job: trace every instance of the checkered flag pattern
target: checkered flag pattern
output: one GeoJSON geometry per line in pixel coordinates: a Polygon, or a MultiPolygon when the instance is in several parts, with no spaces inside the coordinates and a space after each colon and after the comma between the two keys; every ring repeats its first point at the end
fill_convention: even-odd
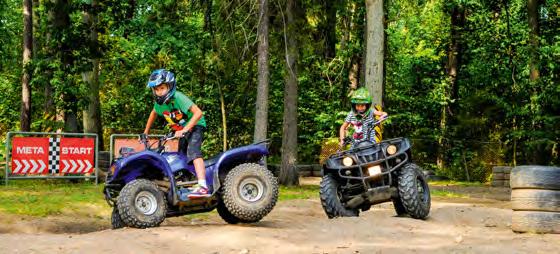
{"type": "Polygon", "coordinates": [[[49,139],[49,159],[48,157],[49,165],[49,173],[52,174],[58,174],[59,172],[60,156],[60,137],[52,137],[50,138],[49,139]]]}

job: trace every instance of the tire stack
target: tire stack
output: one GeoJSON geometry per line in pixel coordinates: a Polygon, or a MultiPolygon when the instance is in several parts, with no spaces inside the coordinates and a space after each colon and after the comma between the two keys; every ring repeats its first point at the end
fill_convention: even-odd
{"type": "Polygon", "coordinates": [[[494,166],[492,170],[492,180],[491,185],[494,187],[510,187],[510,175],[512,168],[508,166],[494,166]]]}
{"type": "Polygon", "coordinates": [[[545,233],[553,233],[560,234],[560,167],[534,166],[517,166],[511,172],[511,186],[512,190],[511,197],[512,210],[513,210],[511,227],[513,231],[518,232],[545,233]]]}

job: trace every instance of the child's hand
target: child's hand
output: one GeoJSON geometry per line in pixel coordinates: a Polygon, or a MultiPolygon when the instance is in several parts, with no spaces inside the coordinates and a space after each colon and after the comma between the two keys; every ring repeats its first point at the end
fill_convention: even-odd
{"type": "Polygon", "coordinates": [[[139,135],[139,139],[138,139],[140,143],[142,143],[146,141],[147,141],[148,135],[147,133],[143,133],[139,135]]]}
{"type": "Polygon", "coordinates": [[[185,129],[181,129],[183,130],[176,131],[174,135],[175,138],[182,138],[186,130],[185,129]]]}

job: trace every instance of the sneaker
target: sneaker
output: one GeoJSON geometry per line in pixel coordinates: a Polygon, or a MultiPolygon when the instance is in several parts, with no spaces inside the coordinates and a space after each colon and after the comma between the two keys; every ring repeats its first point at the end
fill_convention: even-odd
{"type": "Polygon", "coordinates": [[[191,199],[208,197],[210,196],[208,188],[199,185],[195,185],[192,190],[188,195],[188,198],[191,199]]]}

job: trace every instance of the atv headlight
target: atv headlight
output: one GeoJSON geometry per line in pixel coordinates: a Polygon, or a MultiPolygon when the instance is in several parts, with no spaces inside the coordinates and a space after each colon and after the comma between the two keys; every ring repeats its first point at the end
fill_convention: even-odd
{"type": "Polygon", "coordinates": [[[386,150],[388,155],[392,155],[396,153],[397,151],[397,147],[394,145],[389,145],[386,150]]]}
{"type": "Polygon", "coordinates": [[[347,157],[343,158],[342,162],[344,166],[348,166],[346,167],[353,165],[354,162],[352,158],[350,157],[347,157]]]}
{"type": "Polygon", "coordinates": [[[368,167],[368,172],[369,176],[373,176],[381,174],[382,172],[380,165],[376,165],[374,166],[368,167]]]}

